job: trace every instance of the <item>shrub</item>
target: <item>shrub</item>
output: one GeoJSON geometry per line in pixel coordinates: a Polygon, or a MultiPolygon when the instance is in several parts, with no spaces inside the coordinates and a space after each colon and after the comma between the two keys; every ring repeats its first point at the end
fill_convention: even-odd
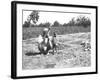
{"type": "Polygon", "coordinates": [[[24,22],[23,27],[29,27],[30,26],[30,22],[25,21],[25,24],[24,22]]]}

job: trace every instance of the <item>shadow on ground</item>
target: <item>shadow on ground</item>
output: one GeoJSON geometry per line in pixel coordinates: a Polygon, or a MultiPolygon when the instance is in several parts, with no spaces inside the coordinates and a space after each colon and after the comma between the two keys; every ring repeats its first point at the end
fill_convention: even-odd
{"type": "Polygon", "coordinates": [[[27,56],[33,56],[40,55],[42,53],[38,52],[28,52],[24,54],[27,56]]]}

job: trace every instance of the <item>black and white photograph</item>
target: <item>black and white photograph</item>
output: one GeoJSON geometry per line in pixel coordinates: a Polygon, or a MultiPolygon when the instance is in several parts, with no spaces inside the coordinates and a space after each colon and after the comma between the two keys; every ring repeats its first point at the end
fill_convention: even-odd
{"type": "Polygon", "coordinates": [[[41,69],[56,68],[79,67],[87,67],[91,66],[91,27],[91,21],[90,14],[88,13],[77,13],[65,12],[49,11],[45,11],[31,10],[29,11],[25,10],[27,11],[23,11],[23,24],[22,29],[23,27],[22,36],[22,58],[23,56],[22,63],[22,69],[41,69]]]}
{"type": "Polygon", "coordinates": [[[17,71],[16,69],[17,75],[18,77],[29,76],[36,76],[53,75],[66,74],[88,73],[92,73],[92,72],[96,73],[96,54],[97,56],[96,47],[96,7],[90,6],[76,6],[68,5],[64,6],[59,4],[58,5],[54,5],[38,3],[28,4],[29,3],[24,4],[18,3],[16,9],[16,23],[17,33],[16,31],[17,41],[16,45],[17,49],[16,56],[17,56],[16,61],[17,61],[16,65],[17,71]]]}

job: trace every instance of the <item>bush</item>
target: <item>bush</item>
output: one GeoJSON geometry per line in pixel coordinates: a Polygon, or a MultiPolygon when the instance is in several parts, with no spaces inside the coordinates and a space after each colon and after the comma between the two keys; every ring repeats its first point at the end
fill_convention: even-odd
{"type": "Polygon", "coordinates": [[[80,16],[76,19],[72,18],[67,24],[64,24],[65,27],[65,25],[70,26],[80,26],[85,28],[89,26],[91,26],[91,22],[89,18],[84,16],[80,16]]]}
{"type": "Polygon", "coordinates": [[[61,24],[57,21],[55,21],[52,26],[55,27],[61,26],[59,25],[61,24]]]}
{"type": "Polygon", "coordinates": [[[86,18],[84,15],[83,17],[81,16],[79,17],[78,17],[76,21],[77,21],[76,25],[79,26],[81,26],[86,27],[91,26],[91,22],[89,18],[86,18]]]}
{"type": "Polygon", "coordinates": [[[25,24],[24,22],[23,27],[29,27],[30,26],[30,22],[25,21],[25,24]]]}
{"type": "Polygon", "coordinates": [[[63,26],[65,27],[69,25],[66,23],[65,22],[62,26],[63,26]]]}
{"type": "Polygon", "coordinates": [[[48,27],[52,24],[48,22],[44,23],[41,23],[36,26],[38,27],[48,27]]]}

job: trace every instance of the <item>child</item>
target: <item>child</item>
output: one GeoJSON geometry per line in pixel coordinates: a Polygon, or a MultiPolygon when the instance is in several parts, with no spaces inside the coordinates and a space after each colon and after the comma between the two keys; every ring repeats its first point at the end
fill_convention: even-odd
{"type": "Polygon", "coordinates": [[[54,31],[53,35],[52,44],[53,42],[53,47],[56,51],[57,53],[57,42],[56,35],[57,35],[54,31]]]}

